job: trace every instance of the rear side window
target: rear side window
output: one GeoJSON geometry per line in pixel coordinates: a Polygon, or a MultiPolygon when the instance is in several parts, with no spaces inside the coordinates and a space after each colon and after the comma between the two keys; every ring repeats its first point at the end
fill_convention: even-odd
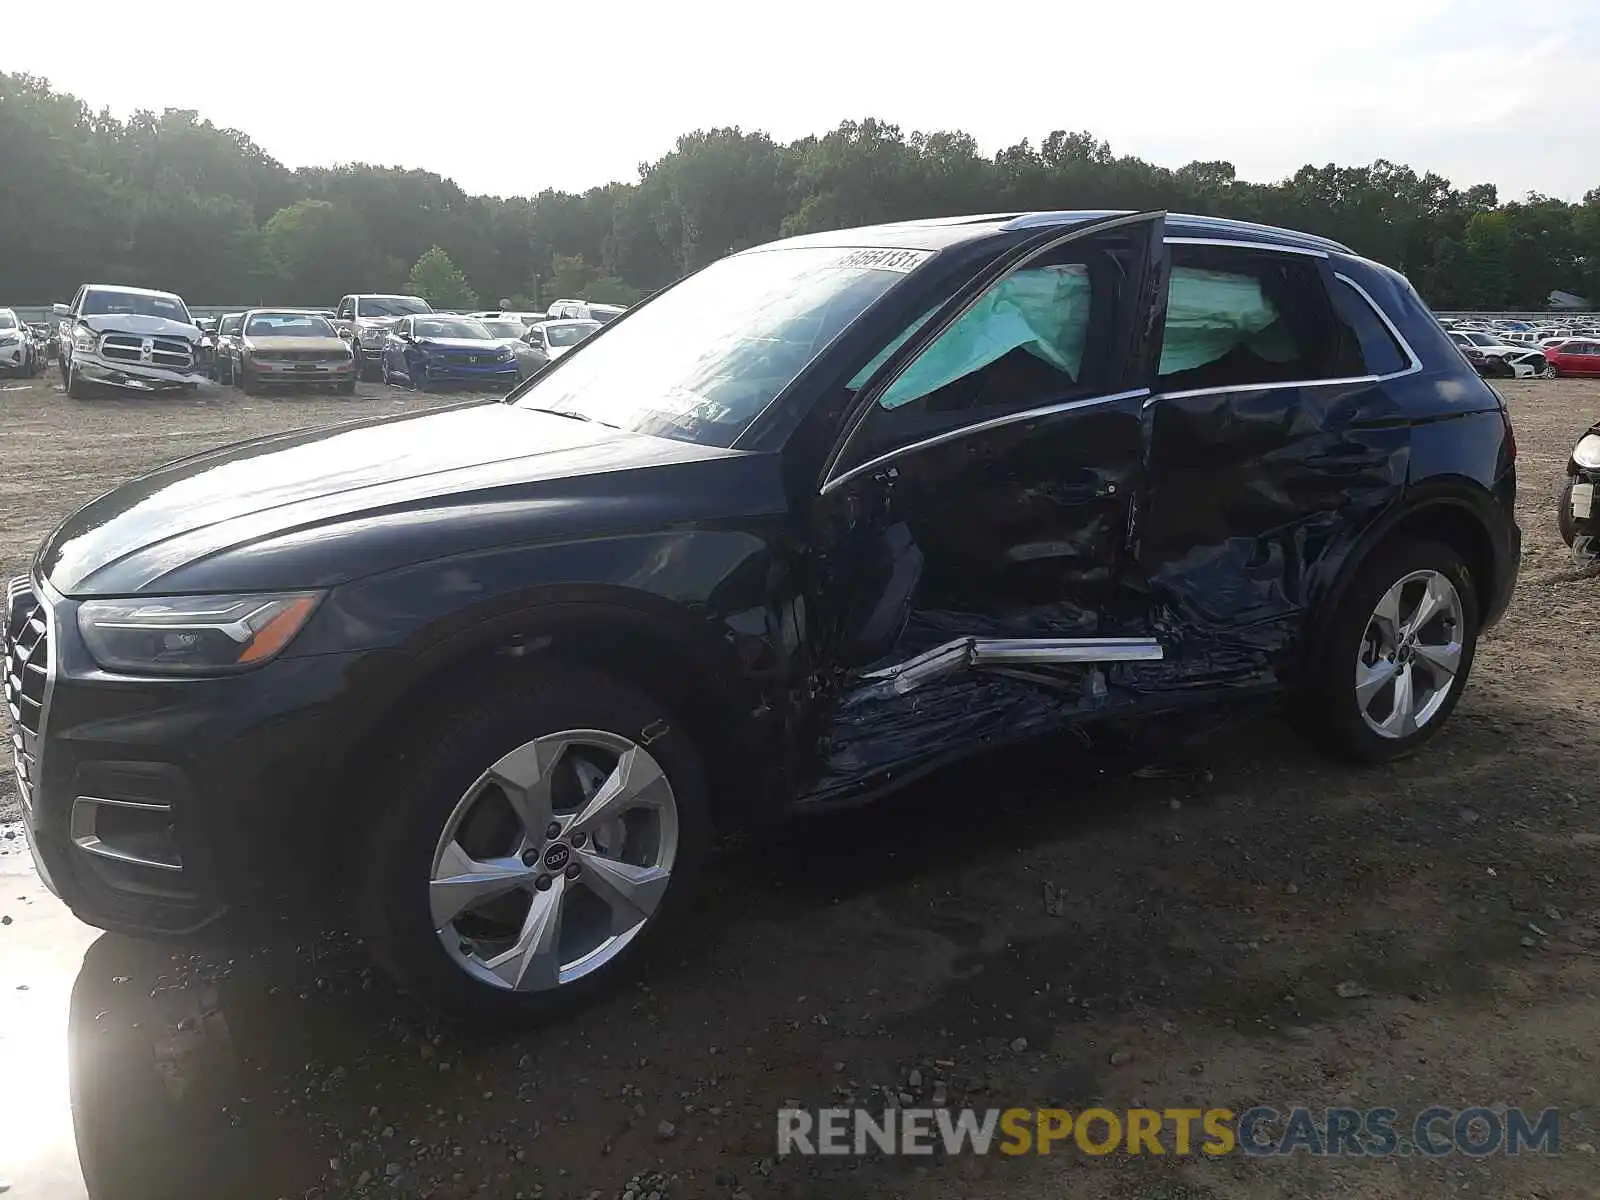
{"type": "Polygon", "coordinates": [[[1368,301],[1354,287],[1342,280],[1335,280],[1332,293],[1337,316],[1359,347],[1365,366],[1364,374],[1386,375],[1407,369],[1411,364],[1408,356],[1386,324],[1368,301]]]}
{"type": "Polygon", "coordinates": [[[1158,378],[1162,391],[1242,387],[1358,376],[1374,372],[1365,362],[1358,334],[1343,320],[1328,296],[1315,260],[1306,256],[1179,244],[1174,246],[1167,313],[1158,378]]]}

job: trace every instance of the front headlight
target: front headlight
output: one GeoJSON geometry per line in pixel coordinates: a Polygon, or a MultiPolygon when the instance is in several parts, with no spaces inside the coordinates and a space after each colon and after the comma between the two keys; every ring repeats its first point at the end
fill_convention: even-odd
{"type": "Polygon", "coordinates": [[[359,331],[359,339],[363,345],[376,345],[382,343],[386,337],[387,330],[380,327],[374,328],[365,328],[359,331]]]}
{"type": "Polygon", "coordinates": [[[322,596],[317,592],[85,601],[78,610],[79,629],[92,658],[105,670],[141,675],[209,675],[234,673],[259,667],[278,655],[304,625],[322,596]]]}
{"type": "Polygon", "coordinates": [[[1600,434],[1590,433],[1582,437],[1573,449],[1572,458],[1580,466],[1590,469],[1600,469],[1600,434]]]}
{"type": "Polygon", "coordinates": [[[88,330],[78,332],[74,337],[74,351],[94,352],[97,346],[99,336],[88,330]]]}
{"type": "Polygon", "coordinates": [[[514,357],[514,351],[509,347],[502,347],[499,352],[498,357],[500,361],[511,361],[514,357]]]}

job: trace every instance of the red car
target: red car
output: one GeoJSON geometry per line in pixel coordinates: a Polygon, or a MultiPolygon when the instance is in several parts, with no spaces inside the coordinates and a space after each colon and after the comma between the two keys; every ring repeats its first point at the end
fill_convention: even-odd
{"type": "Polygon", "coordinates": [[[1573,339],[1548,348],[1544,352],[1547,360],[1558,375],[1600,375],[1600,341],[1584,339],[1573,339]]]}

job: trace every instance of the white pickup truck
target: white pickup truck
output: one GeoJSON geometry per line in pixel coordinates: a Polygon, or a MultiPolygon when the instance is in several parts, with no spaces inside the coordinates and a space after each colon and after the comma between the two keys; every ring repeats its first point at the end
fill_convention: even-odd
{"type": "Polygon", "coordinates": [[[119,285],[87,284],[80,287],[71,303],[52,306],[59,325],[58,367],[69,398],[85,399],[93,387],[102,386],[145,392],[193,389],[206,379],[206,340],[182,299],[175,294],[119,285]]]}
{"type": "Polygon", "coordinates": [[[358,375],[364,380],[378,377],[388,331],[401,318],[410,315],[432,313],[432,308],[424,299],[414,296],[371,294],[352,294],[342,297],[335,311],[333,323],[341,335],[351,340],[356,349],[358,375]]]}

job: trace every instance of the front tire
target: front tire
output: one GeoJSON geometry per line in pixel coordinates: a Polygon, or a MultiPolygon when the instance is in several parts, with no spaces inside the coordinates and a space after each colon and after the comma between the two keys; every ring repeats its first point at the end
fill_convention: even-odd
{"type": "Polygon", "coordinates": [[[1320,749],[1334,757],[1364,763],[1386,762],[1412,753],[1444,726],[1464,690],[1475,654],[1480,619],[1476,589],[1463,559],[1453,548],[1435,541],[1409,540],[1379,548],[1361,565],[1321,633],[1295,708],[1298,726],[1320,749]]]}
{"type": "Polygon", "coordinates": [[[74,400],[83,400],[88,399],[90,395],[88,385],[80,379],[74,364],[68,364],[65,368],[65,388],[67,396],[74,400]]]}
{"type": "Polygon", "coordinates": [[[259,394],[260,388],[247,366],[241,364],[237,372],[237,383],[244,394],[252,396],[259,394]]]}
{"type": "Polygon", "coordinates": [[[400,985],[444,1012],[481,1021],[529,1021],[555,1014],[617,981],[637,965],[683,908],[709,838],[709,803],[698,748],[661,705],[626,683],[585,670],[553,666],[535,674],[509,671],[439,699],[395,737],[390,762],[375,781],[368,806],[359,905],[376,957],[400,985]]]}
{"type": "Polygon", "coordinates": [[[1558,496],[1557,511],[1557,524],[1560,535],[1567,546],[1572,547],[1577,535],[1572,506],[1572,492],[1576,479],[1570,475],[1566,480],[1558,496]]]}

